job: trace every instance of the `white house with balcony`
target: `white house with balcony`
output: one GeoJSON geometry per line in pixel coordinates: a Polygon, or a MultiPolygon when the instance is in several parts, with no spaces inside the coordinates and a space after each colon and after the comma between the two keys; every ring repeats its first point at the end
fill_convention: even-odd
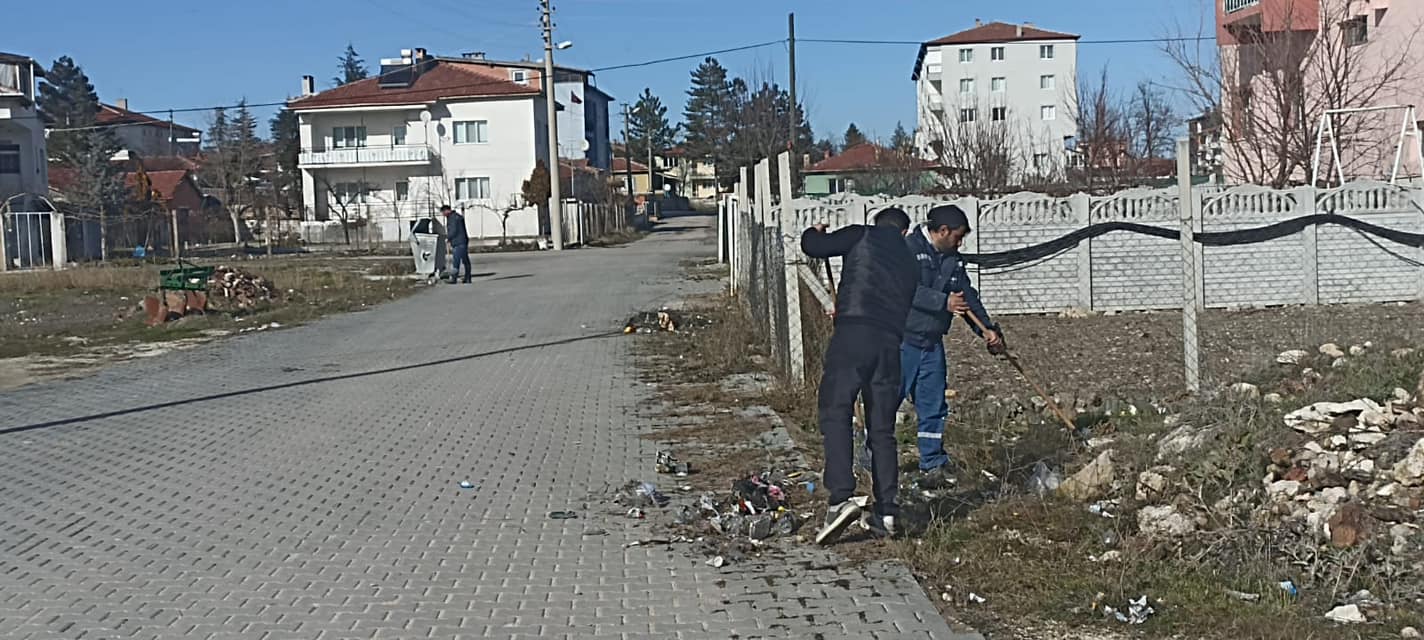
{"type": "MultiPolygon", "coordinates": [[[[379,76],[314,94],[311,76],[304,78],[303,95],[288,104],[299,117],[302,152],[299,161],[310,241],[338,241],[343,237],[342,222],[370,241],[400,241],[407,238],[413,220],[433,215],[446,203],[463,212],[472,239],[529,238],[547,235],[547,216],[540,213],[542,203],[524,203],[520,192],[538,162],[547,162],[547,121],[540,69],[492,63],[481,58],[436,58],[418,49],[404,52],[401,58],[383,60],[379,76]]],[[[592,128],[577,130],[574,135],[584,136],[592,128]]]]}
{"type": "Polygon", "coordinates": [[[30,57],[0,52],[0,209],[3,232],[0,236],[0,270],[19,268],[62,267],[66,261],[66,235],[63,217],[54,213],[44,198],[48,193],[48,165],[44,126],[35,102],[37,80],[44,75],[43,69],[30,57]]]}
{"type": "Polygon", "coordinates": [[[981,132],[1003,129],[1010,143],[1021,177],[1053,175],[1065,166],[1076,135],[1077,35],[1040,29],[1031,24],[985,23],[976,21],[976,27],[921,44],[912,77],[917,86],[917,147],[925,157],[940,159],[938,145],[950,145],[981,132]]]}

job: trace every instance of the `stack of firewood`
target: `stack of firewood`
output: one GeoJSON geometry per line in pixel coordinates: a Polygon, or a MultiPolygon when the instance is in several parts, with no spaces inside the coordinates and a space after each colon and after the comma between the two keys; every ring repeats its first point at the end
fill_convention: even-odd
{"type": "Polygon", "coordinates": [[[250,310],[280,297],[279,291],[271,281],[266,278],[226,266],[218,266],[208,281],[208,295],[213,301],[214,306],[227,309],[250,310]]]}

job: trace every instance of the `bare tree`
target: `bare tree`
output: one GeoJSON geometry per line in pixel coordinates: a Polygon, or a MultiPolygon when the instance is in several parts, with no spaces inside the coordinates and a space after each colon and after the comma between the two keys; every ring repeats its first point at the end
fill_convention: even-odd
{"type": "Polygon", "coordinates": [[[1130,161],[1130,119],[1120,100],[1110,88],[1108,67],[1104,65],[1095,78],[1082,80],[1076,91],[1068,96],[1068,102],[1076,120],[1078,132],[1074,154],[1076,162],[1069,174],[1071,181],[1090,188],[1101,185],[1112,186],[1122,183],[1130,161]]]}
{"type": "MultiPolygon", "coordinates": [[[[327,210],[336,214],[341,225],[345,245],[351,245],[351,229],[365,227],[366,221],[360,207],[351,207],[357,203],[348,198],[350,194],[338,193],[332,183],[324,177],[317,175],[315,179],[318,188],[327,194],[327,210]]],[[[360,184],[360,190],[364,193],[366,185],[360,184]]]]}
{"type": "Polygon", "coordinates": [[[1182,119],[1159,87],[1148,81],[1140,81],[1133,93],[1128,110],[1128,123],[1131,128],[1135,145],[1135,152],[1139,158],[1153,160],[1170,156],[1174,145],[1172,131],[1182,123],[1182,119]]]}
{"type": "Polygon", "coordinates": [[[994,107],[966,106],[962,108],[948,108],[927,119],[929,130],[925,132],[926,150],[947,174],[954,189],[972,193],[1001,193],[1022,182],[1029,171],[1025,156],[1027,141],[1011,123],[1016,115],[1007,110],[996,112],[994,107]]]}
{"type": "MultiPolygon", "coordinates": [[[[1183,73],[1180,89],[1201,113],[1221,108],[1226,173],[1235,180],[1280,187],[1307,181],[1319,121],[1330,110],[1383,106],[1397,100],[1401,92],[1417,80],[1419,25],[1390,25],[1405,35],[1396,43],[1369,41],[1364,20],[1355,16],[1350,0],[1324,0],[1317,11],[1297,11],[1297,3],[1286,3],[1264,18],[1272,28],[1244,27],[1231,30],[1236,42],[1205,51],[1179,27],[1162,47],[1183,73]]],[[[1379,161],[1382,149],[1395,143],[1378,113],[1337,116],[1334,120],[1337,141],[1352,154],[1352,172],[1379,161]]]]}

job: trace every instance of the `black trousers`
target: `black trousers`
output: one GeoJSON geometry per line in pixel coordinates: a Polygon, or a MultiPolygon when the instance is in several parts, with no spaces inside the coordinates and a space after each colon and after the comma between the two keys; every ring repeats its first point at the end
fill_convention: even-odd
{"type": "Polygon", "coordinates": [[[819,426],[822,433],[826,464],[824,482],[830,494],[830,504],[839,504],[854,495],[856,484],[853,468],[854,446],[852,419],[854,402],[858,395],[863,401],[870,449],[872,454],[872,474],[876,513],[880,515],[897,515],[898,457],[894,430],[901,389],[900,337],[876,327],[851,324],[836,325],[825,356],[823,374],[818,397],[819,426]]]}

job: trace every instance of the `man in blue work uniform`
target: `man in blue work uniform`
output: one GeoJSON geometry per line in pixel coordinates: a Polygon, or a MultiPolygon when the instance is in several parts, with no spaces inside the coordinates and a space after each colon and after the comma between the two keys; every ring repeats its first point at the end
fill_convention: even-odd
{"type": "Polygon", "coordinates": [[[917,440],[920,456],[919,467],[923,475],[921,485],[927,488],[941,487],[953,482],[953,469],[942,442],[947,414],[947,369],[944,341],[954,315],[972,313],[990,329],[983,333],[971,320],[969,327],[986,340],[991,353],[1001,353],[1005,345],[1000,330],[991,320],[969,278],[964,261],[959,252],[962,241],[970,232],[967,216],[958,206],[942,205],[929,210],[926,221],[906,235],[906,243],[919,264],[919,279],[901,346],[901,396],[912,399],[918,421],[917,440]]]}

